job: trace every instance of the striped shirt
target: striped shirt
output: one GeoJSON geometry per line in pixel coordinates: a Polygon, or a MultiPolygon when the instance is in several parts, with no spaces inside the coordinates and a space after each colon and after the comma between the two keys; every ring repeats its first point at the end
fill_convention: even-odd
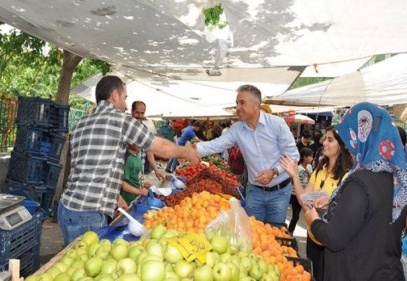
{"type": "Polygon", "coordinates": [[[71,144],[71,169],[66,188],[60,200],[66,208],[77,211],[99,211],[113,217],[115,208],[117,207],[117,199],[121,189],[124,164],[124,157],[128,143],[134,144],[147,150],[152,144],[154,140],[154,135],[148,132],[148,129],[138,121],[130,116],[125,114],[107,101],[101,101],[93,111],[81,119],[77,124],[72,133],[71,144]]]}

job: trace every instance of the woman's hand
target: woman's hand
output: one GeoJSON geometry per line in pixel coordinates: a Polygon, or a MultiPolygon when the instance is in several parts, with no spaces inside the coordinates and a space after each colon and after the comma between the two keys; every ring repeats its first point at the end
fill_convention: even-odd
{"type": "Polygon", "coordinates": [[[304,210],[304,217],[307,224],[309,226],[311,225],[313,221],[320,218],[315,208],[311,208],[311,209],[304,210]]]}
{"type": "Polygon", "coordinates": [[[285,155],[280,158],[280,163],[281,165],[292,178],[293,178],[299,175],[298,168],[298,162],[294,160],[292,160],[289,156],[285,155]]]}

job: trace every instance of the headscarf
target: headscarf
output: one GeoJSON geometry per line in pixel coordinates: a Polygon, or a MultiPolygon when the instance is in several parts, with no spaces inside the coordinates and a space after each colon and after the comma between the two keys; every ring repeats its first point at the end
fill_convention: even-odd
{"type": "MultiPolygon", "coordinates": [[[[386,171],[393,174],[394,184],[393,209],[392,214],[393,223],[399,217],[402,210],[407,204],[407,172],[406,159],[404,154],[400,136],[396,127],[390,115],[386,110],[379,106],[368,102],[362,102],[350,108],[344,116],[341,123],[335,127],[336,131],[351,153],[355,156],[354,163],[349,175],[360,169],[366,169],[375,172],[379,172],[386,171]]],[[[332,201],[334,201],[334,197],[338,195],[338,190],[332,197],[332,201]]]]}

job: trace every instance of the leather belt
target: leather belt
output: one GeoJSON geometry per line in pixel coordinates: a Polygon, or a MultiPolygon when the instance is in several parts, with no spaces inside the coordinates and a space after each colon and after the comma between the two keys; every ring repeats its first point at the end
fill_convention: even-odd
{"type": "Polygon", "coordinates": [[[252,184],[254,187],[264,190],[262,191],[271,192],[276,191],[284,188],[291,182],[291,178],[288,178],[280,183],[270,187],[265,186],[261,186],[252,184]]]}

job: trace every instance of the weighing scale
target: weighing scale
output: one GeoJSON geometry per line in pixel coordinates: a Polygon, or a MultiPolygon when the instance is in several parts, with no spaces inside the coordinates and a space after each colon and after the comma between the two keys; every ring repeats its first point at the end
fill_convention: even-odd
{"type": "Polygon", "coordinates": [[[28,210],[22,205],[22,203],[26,197],[0,193],[0,230],[12,230],[29,221],[33,218],[32,217],[28,210]]]}

